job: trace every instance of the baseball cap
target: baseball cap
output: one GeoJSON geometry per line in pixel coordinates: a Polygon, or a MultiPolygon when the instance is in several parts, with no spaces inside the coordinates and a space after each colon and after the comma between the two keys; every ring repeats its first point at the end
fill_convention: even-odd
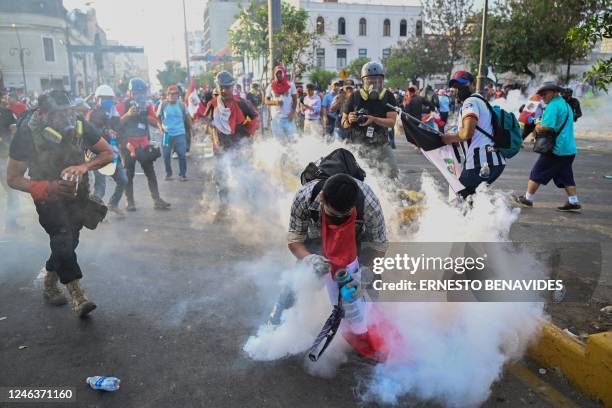
{"type": "Polygon", "coordinates": [[[473,75],[466,71],[459,70],[454,73],[449,82],[449,87],[453,86],[455,82],[460,84],[463,85],[474,82],[474,78],[473,75]]]}

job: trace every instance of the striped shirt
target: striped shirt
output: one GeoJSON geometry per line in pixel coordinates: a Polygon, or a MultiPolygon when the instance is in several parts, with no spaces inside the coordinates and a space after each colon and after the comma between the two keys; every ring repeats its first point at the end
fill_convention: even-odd
{"type": "MultiPolygon", "coordinates": [[[[297,192],[292,205],[289,225],[288,238],[288,243],[304,242],[307,239],[320,238],[322,226],[321,215],[315,223],[311,216],[311,210],[321,213],[321,204],[317,198],[311,201],[311,196],[314,188],[319,180],[314,180],[302,186],[297,192]]],[[[385,222],[381,205],[377,197],[369,186],[363,182],[355,180],[362,191],[364,195],[363,233],[362,242],[366,242],[375,244],[382,249],[386,248],[387,240],[385,222]]]]}
{"type": "MultiPolygon", "coordinates": [[[[476,129],[471,139],[461,143],[462,152],[465,158],[463,165],[463,169],[470,169],[479,168],[486,162],[491,166],[505,164],[505,160],[499,151],[495,148],[492,139],[476,129]]],[[[467,117],[472,117],[478,120],[477,126],[489,134],[493,135],[493,129],[491,119],[491,113],[484,101],[475,97],[469,97],[463,103],[460,113],[461,119],[458,124],[459,131],[463,126],[463,119],[467,117]]]]}

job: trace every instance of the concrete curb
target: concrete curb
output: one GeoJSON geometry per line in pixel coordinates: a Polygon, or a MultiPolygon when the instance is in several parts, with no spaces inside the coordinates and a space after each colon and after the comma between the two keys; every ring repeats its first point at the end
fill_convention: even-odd
{"type": "Polygon", "coordinates": [[[559,327],[545,321],[542,325],[540,337],[529,347],[528,352],[530,356],[548,368],[559,368],[568,379],[583,392],[593,398],[603,402],[604,406],[612,408],[612,332],[607,332],[595,334],[588,337],[585,343],[564,333],[559,327]]]}

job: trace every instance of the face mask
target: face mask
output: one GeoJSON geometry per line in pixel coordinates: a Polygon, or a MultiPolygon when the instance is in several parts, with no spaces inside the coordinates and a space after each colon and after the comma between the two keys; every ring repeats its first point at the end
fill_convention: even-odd
{"type": "Polygon", "coordinates": [[[103,100],[100,105],[102,110],[107,113],[111,111],[114,105],[113,100],[111,99],[106,99],[108,100],[103,100]]]}
{"type": "Polygon", "coordinates": [[[382,76],[374,76],[370,77],[364,77],[364,89],[368,94],[368,99],[378,99],[380,95],[380,91],[382,90],[383,80],[382,76]]]}
{"type": "Polygon", "coordinates": [[[460,85],[457,91],[457,95],[458,99],[462,102],[472,95],[472,93],[470,89],[467,85],[460,85]]]}
{"type": "Polygon", "coordinates": [[[352,210],[347,213],[342,215],[338,215],[332,214],[324,208],[325,214],[327,222],[330,224],[337,225],[341,225],[345,223],[345,222],[349,220],[352,214],[352,210]]]}

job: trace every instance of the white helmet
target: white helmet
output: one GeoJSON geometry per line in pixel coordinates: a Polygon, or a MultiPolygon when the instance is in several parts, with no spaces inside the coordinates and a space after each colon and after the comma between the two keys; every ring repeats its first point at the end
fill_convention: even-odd
{"type": "Polygon", "coordinates": [[[109,85],[103,84],[99,86],[98,86],[96,90],[95,91],[95,97],[113,97],[116,95],[115,94],[113,90],[109,85]]]}

